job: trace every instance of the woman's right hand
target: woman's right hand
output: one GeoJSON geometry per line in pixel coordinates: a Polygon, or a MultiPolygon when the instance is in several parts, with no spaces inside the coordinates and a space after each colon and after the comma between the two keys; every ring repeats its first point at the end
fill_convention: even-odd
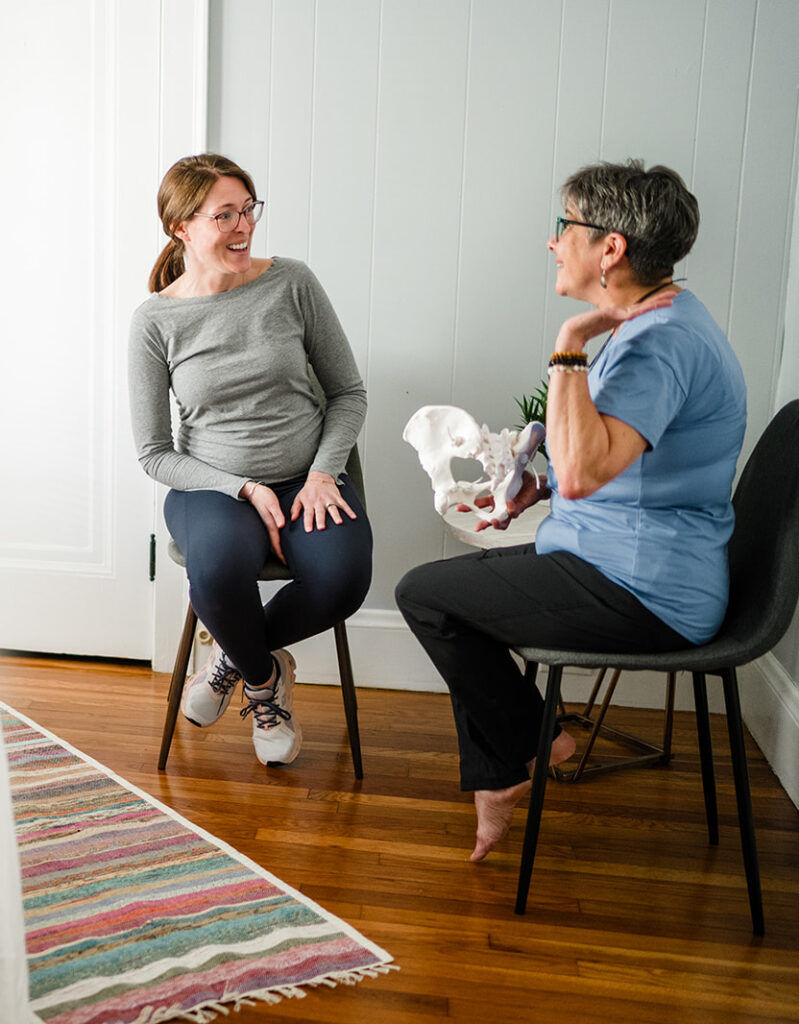
{"type": "MultiPolygon", "coordinates": [[[[541,500],[547,499],[551,492],[546,482],[546,476],[539,477],[537,482],[536,477],[524,470],[520,488],[516,495],[506,503],[507,517],[503,520],[496,519],[490,520],[481,519],[475,527],[475,531],[479,532],[490,527],[499,530],[507,529],[511,521],[516,518],[524,511],[541,500]]],[[[480,508],[494,508],[494,498],[490,497],[476,499],[475,505],[480,508]]],[[[458,511],[471,511],[468,505],[458,505],[458,511]]]]}
{"type": "Polygon", "coordinates": [[[286,560],[282,551],[280,536],[280,529],[285,525],[285,518],[278,499],[274,491],[266,485],[249,480],[242,488],[238,495],[249,501],[256,510],[267,530],[273,552],[285,566],[286,560]]]}

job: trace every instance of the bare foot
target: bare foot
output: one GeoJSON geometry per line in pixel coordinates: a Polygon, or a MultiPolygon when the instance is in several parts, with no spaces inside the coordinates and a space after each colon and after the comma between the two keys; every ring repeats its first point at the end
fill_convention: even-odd
{"type": "Polygon", "coordinates": [[[475,790],[474,798],[478,821],[476,845],[470,857],[473,862],[479,861],[504,838],[510,827],[514,807],[530,790],[531,782],[527,780],[514,786],[499,790],[475,790]]]}
{"type": "MultiPolygon", "coordinates": [[[[531,781],[524,781],[514,786],[498,790],[477,790],[474,795],[475,805],[478,819],[476,845],[470,857],[471,862],[479,862],[502,840],[509,830],[515,805],[530,791],[531,781]]],[[[563,730],[552,742],[549,762],[550,766],[559,764],[572,756],[576,748],[576,740],[563,730]]],[[[534,767],[534,760],[527,765],[531,775],[534,767]]]]}
{"type": "MultiPolygon", "coordinates": [[[[574,738],[562,729],[560,733],[553,741],[551,747],[549,762],[550,767],[555,766],[569,759],[574,753],[576,749],[576,742],[574,738]]],[[[533,773],[535,765],[535,758],[526,764],[531,777],[533,773]]]]}

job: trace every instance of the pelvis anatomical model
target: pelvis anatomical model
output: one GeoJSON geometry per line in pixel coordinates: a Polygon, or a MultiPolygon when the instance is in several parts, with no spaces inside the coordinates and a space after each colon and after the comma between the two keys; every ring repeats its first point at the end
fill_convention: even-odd
{"type": "Polygon", "coordinates": [[[498,434],[490,432],[485,424],[481,428],[470,414],[457,407],[442,405],[429,405],[421,408],[409,419],[402,437],[416,449],[422,466],[431,479],[436,511],[442,515],[453,505],[466,504],[485,520],[507,519],[506,502],[514,497],[521,486],[522,474],[545,436],[545,427],[539,422],[528,423],[521,432],[503,428],[498,434]],[[479,460],[485,475],[473,482],[453,480],[451,461],[456,458],[479,460]],[[494,508],[480,508],[475,503],[476,498],[490,494],[494,500],[494,508]]]}

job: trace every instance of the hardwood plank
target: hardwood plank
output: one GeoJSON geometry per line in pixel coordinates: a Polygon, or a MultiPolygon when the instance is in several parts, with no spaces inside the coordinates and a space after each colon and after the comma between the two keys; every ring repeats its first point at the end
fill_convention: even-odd
{"type": "MultiPolygon", "coordinates": [[[[799,1021],[799,816],[751,739],[747,741],[765,903],[766,937],[752,938],[724,717],[711,715],[719,800],[720,847],[708,847],[693,715],[675,715],[674,758],[669,766],[630,770],[549,786],[528,912],[522,918],[512,913],[525,811],[518,809],[509,839],[480,866],[467,862],[475,831],[471,796],[458,790],[457,749],[447,696],[359,689],[365,779],[354,780],[338,688],[298,685],[296,707],[306,738],[301,757],[288,769],[266,770],[253,758],[249,723],[241,723],[233,706],[217,725],[205,731],[180,721],[166,772],[155,770],[169,679],[142,666],[6,656],[0,659],[0,698],[243,852],[392,952],[402,970],[350,987],[316,991],[274,1006],[245,1007],[235,1016],[239,1024],[266,1022],[428,1024],[447,1022],[654,1024],[705,1022],[761,1024],[799,1021]]],[[[657,737],[663,712],[611,708],[618,727],[657,737]]],[[[608,744],[601,756],[617,756],[608,744]]]]}

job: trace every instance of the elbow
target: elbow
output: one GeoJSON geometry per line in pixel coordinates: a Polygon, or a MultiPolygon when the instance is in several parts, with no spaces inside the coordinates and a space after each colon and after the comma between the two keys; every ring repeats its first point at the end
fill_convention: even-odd
{"type": "Polygon", "coordinates": [[[570,485],[562,485],[559,480],[558,485],[558,492],[562,498],[572,501],[585,498],[593,494],[596,488],[574,486],[570,485]]]}
{"type": "Polygon", "coordinates": [[[577,500],[588,497],[597,491],[601,485],[593,477],[572,471],[557,475],[558,487],[558,492],[561,497],[568,500],[577,500]]]}

